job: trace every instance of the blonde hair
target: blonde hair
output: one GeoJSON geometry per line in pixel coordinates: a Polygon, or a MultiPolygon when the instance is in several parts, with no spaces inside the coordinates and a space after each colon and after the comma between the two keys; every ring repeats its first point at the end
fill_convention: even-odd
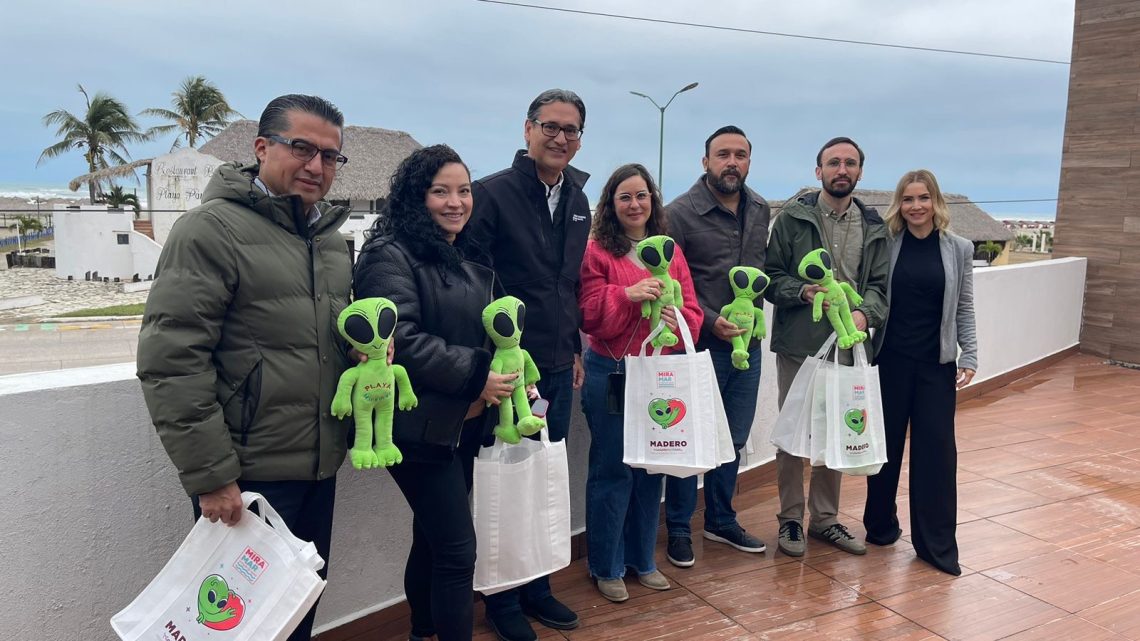
{"type": "Polygon", "coordinates": [[[900,214],[903,194],[908,186],[915,183],[921,183],[929,190],[933,209],[933,226],[940,231],[946,231],[950,225],[949,209],[935,177],[928,169],[918,169],[905,173],[900,179],[895,190],[890,204],[885,214],[884,219],[892,235],[899,235],[907,225],[900,214]]]}

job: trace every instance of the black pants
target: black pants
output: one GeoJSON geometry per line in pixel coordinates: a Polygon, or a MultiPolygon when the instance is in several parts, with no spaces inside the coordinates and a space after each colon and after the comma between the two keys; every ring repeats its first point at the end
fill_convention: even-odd
{"type": "MultiPolygon", "coordinates": [[[[320,555],[325,561],[324,567],[317,574],[326,579],[329,564],[336,479],[332,477],[321,481],[251,481],[239,479],[238,483],[240,490],[260,493],[279,514],[293,534],[302,540],[311,541],[320,555]]],[[[317,604],[315,603],[293,633],[288,637],[288,641],[310,641],[317,604]]],[[[197,496],[192,498],[195,520],[201,515],[197,496]]]]}
{"type": "MultiPolygon", "coordinates": [[[[407,460],[388,469],[413,511],[413,537],[404,575],[404,588],[411,612],[412,634],[423,637],[437,635],[438,641],[470,641],[473,631],[473,582],[476,554],[476,538],[468,497],[471,486],[473,459],[478,443],[477,435],[474,444],[463,443],[455,455],[441,461],[407,460]]],[[[464,433],[481,428],[484,419],[476,418],[464,425],[464,433]]]]}
{"type": "Polygon", "coordinates": [[[957,456],[954,433],[954,421],[956,405],[956,365],[920,362],[905,355],[887,351],[879,356],[878,363],[887,443],[888,461],[877,475],[868,477],[868,491],[863,521],[869,540],[893,540],[899,531],[896,498],[908,425],[911,432],[909,497],[911,537],[917,556],[941,570],[956,575],[960,574],[956,537],[956,466],[957,456]]]}

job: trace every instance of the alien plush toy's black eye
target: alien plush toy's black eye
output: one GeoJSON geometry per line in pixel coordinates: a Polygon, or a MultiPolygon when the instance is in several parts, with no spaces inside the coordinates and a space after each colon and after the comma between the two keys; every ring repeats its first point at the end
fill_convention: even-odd
{"type": "Polygon", "coordinates": [[[372,342],[374,337],[373,330],[370,323],[363,316],[354,314],[346,319],[344,325],[345,333],[354,341],[361,344],[367,344],[372,342]]]}
{"type": "Polygon", "coordinates": [[[515,331],[515,325],[510,316],[506,311],[499,311],[495,316],[492,325],[497,334],[502,337],[510,337],[514,335],[515,331]]]}
{"type": "Polygon", "coordinates": [[[828,252],[822,251],[820,254],[820,259],[826,269],[832,269],[832,260],[828,252]]]}
{"type": "Polygon", "coordinates": [[[211,590],[207,592],[207,600],[211,603],[215,603],[217,598],[215,591],[211,590]]]}
{"type": "Polygon", "coordinates": [[[754,292],[759,293],[763,291],[769,285],[770,279],[765,275],[761,274],[752,284],[752,288],[754,292]]]}
{"type": "Polygon", "coordinates": [[[397,320],[397,315],[396,311],[390,308],[383,308],[380,312],[377,323],[378,336],[382,339],[387,339],[391,337],[397,320]]]}
{"type": "Polygon", "coordinates": [[[817,265],[809,265],[805,270],[806,277],[814,281],[823,279],[825,275],[825,270],[817,265]]]}
{"type": "Polygon", "coordinates": [[[748,287],[748,277],[746,273],[742,270],[738,271],[735,271],[732,275],[733,282],[736,287],[740,289],[744,289],[748,287]]]}
{"type": "Polygon", "coordinates": [[[663,246],[664,257],[666,262],[671,262],[673,258],[675,250],[675,241],[671,240],[666,240],[663,246]]]}
{"type": "Polygon", "coordinates": [[[517,327],[520,332],[524,331],[526,310],[525,304],[520,304],[516,311],[517,321],[517,327]]]}
{"type": "Polygon", "coordinates": [[[641,250],[640,255],[641,260],[646,266],[655,267],[661,264],[661,256],[655,247],[646,247],[641,250]]]}

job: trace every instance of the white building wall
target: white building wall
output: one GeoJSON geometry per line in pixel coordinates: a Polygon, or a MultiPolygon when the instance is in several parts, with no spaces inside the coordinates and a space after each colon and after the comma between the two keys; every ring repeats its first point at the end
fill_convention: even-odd
{"type": "Polygon", "coordinates": [[[133,267],[132,249],[130,243],[123,245],[117,243],[117,234],[132,234],[133,210],[109,210],[104,206],[89,206],[77,210],[60,207],[53,211],[55,234],[56,276],[64,280],[69,276],[78,279],[83,279],[87,271],[97,271],[100,277],[111,277],[128,278],[137,271],[133,267]]]}
{"type": "Polygon", "coordinates": [[[137,273],[141,279],[151,278],[155,274],[157,262],[161,252],[162,245],[143,234],[132,231],[129,246],[131,250],[133,268],[132,275],[137,273]]]}
{"type": "MultiPolygon", "coordinates": [[[[110,641],[115,638],[106,620],[127,604],[162,567],[191,526],[191,507],[149,422],[132,364],[0,377],[0,487],[0,547],[3,551],[0,580],[36,597],[36,616],[0,617],[0,639],[85,639],[91,641],[110,641]]],[[[410,513],[389,475],[382,471],[357,471],[346,465],[339,478],[329,583],[316,618],[320,628],[350,621],[402,599],[402,571],[410,539],[410,513]]],[[[1078,342],[1086,260],[1071,258],[975,271],[975,295],[980,346],[979,382],[1066,349],[1078,342]],[[1051,296],[1047,308],[1038,301],[1045,290],[1051,296]]],[[[767,434],[776,416],[774,356],[765,352],[756,424],[746,467],[754,467],[772,457],[767,434]]],[[[584,478],[589,437],[575,399],[569,448],[574,532],[582,531],[584,522],[584,478]]]]}

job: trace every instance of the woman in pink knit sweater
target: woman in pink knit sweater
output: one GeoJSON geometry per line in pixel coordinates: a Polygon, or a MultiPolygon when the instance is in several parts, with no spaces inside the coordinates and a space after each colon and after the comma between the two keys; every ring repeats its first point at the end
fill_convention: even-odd
{"type": "MultiPolygon", "coordinates": [[[[635,254],[634,245],[648,236],[668,234],[664,208],[649,172],[639,163],[619,167],[605,184],[594,218],[581,269],[579,302],[588,343],[583,359],[587,375],[582,395],[583,410],[591,433],[586,498],[586,516],[589,570],[603,596],[618,603],[629,598],[623,578],[628,567],[636,572],[640,583],[655,590],[669,590],[670,583],[656,568],[654,554],[663,476],[623,465],[623,423],[624,355],[637,353],[651,329],[641,314],[641,301],[656,299],[661,294],[662,282],[651,276],[635,254]]],[[[670,276],[681,284],[683,301],[682,317],[696,338],[703,320],[686,260],[678,247],[670,266],[670,276]]],[[[662,312],[663,321],[677,333],[677,316],[669,309],[662,312]]]]}

